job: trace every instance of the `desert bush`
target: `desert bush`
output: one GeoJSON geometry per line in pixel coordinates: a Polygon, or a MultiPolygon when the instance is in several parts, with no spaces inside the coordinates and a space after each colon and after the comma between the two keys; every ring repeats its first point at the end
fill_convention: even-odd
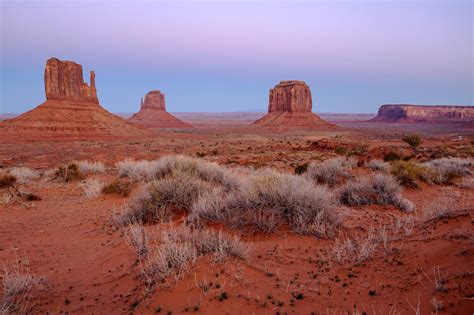
{"type": "Polygon", "coordinates": [[[16,183],[17,179],[16,177],[10,174],[0,174],[0,188],[10,187],[16,183]]]}
{"type": "Polygon", "coordinates": [[[22,269],[17,262],[13,267],[4,269],[2,277],[2,289],[3,293],[0,299],[0,314],[28,313],[24,309],[20,309],[21,305],[25,302],[27,296],[38,282],[28,269],[22,269]]]}
{"type": "Polygon", "coordinates": [[[97,179],[89,179],[82,181],[78,184],[83,190],[86,197],[90,198],[94,198],[100,195],[101,191],[102,191],[103,183],[97,179]]]}
{"type": "Polygon", "coordinates": [[[449,158],[440,158],[424,163],[423,162],[423,166],[429,170],[429,175],[424,179],[439,184],[452,184],[453,180],[457,178],[471,173],[470,169],[473,165],[473,159],[449,158]]]}
{"type": "Polygon", "coordinates": [[[173,215],[177,211],[189,210],[194,201],[204,192],[209,189],[209,185],[205,182],[201,180],[182,173],[169,177],[149,183],[144,192],[132,201],[123,213],[125,221],[130,220],[145,222],[168,221],[173,215]]]}
{"type": "Polygon", "coordinates": [[[348,156],[360,156],[364,155],[368,152],[369,146],[367,145],[358,145],[348,152],[348,156]]]}
{"type": "Polygon", "coordinates": [[[146,257],[150,250],[149,240],[147,235],[142,225],[138,223],[134,222],[126,226],[125,237],[126,241],[130,248],[134,250],[136,254],[139,259],[146,257]]]}
{"type": "Polygon", "coordinates": [[[297,233],[323,236],[328,234],[337,223],[337,217],[332,210],[335,206],[335,202],[330,191],[326,187],[317,186],[310,180],[304,177],[292,175],[281,174],[268,170],[264,170],[251,177],[246,184],[242,185],[240,189],[228,192],[216,189],[202,195],[192,206],[189,221],[195,223],[203,220],[223,222],[231,226],[241,228],[248,228],[252,230],[269,231],[283,223],[287,224],[297,233]]]}
{"type": "Polygon", "coordinates": [[[345,147],[339,147],[341,146],[334,148],[334,153],[336,153],[338,155],[346,155],[348,151],[349,150],[345,147]]]}
{"type": "Polygon", "coordinates": [[[105,185],[101,188],[101,192],[104,194],[115,194],[119,195],[123,197],[127,197],[130,195],[132,188],[132,183],[128,181],[117,180],[113,180],[113,181],[105,185]]]}
{"type": "Polygon", "coordinates": [[[377,159],[373,159],[368,163],[368,167],[373,170],[378,171],[387,172],[389,171],[389,167],[390,165],[382,160],[377,159]]]}
{"type": "Polygon", "coordinates": [[[16,182],[21,184],[30,182],[32,180],[36,179],[40,177],[39,172],[26,167],[15,167],[8,170],[8,173],[16,178],[16,182]]]}
{"type": "Polygon", "coordinates": [[[84,179],[84,175],[80,171],[78,165],[74,163],[71,164],[67,166],[63,166],[56,169],[53,175],[54,179],[66,182],[68,182],[76,180],[80,180],[84,179]]]}
{"type": "Polygon", "coordinates": [[[410,134],[412,135],[406,135],[401,139],[412,147],[414,148],[418,147],[421,143],[421,139],[419,135],[415,134],[410,134]]]}
{"type": "Polygon", "coordinates": [[[414,161],[405,161],[400,160],[391,162],[390,170],[391,174],[398,180],[401,185],[406,187],[413,188],[419,188],[418,180],[426,180],[432,177],[430,170],[426,167],[421,164],[414,161]]]}
{"type": "Polygon", "coordinates": [[[301,164],[300,164],[295,167],[294,172],[296,175],[300,175],[306,172],[309,164],[310,163],[306,162],[301,164]]]}
{"type": "Polygon", "coordinates": [[[399,160],[401,159],[401,155],[399,153],[392,151],[385,153],[383,160],[386,162],[389,162],[399,160]]]}
{"type": "Polygon", "coordinates": [[[326,184],[332,187],[343,182],[343,181],[351,176],[348,170],[355,164],[355,160],[346,158],[339,157],[337,158],[333,158],[320,163],[310,163],[307,169],[306,176],[312,179],[321,184],[326,184]]]}
{"type": "Polygon", "coordinates": [[[382,174],[376,174],[372,176],[366,176],[354,181],[351,181],[345,184],[339,191],[339,198],[341,203],[348,205],[365,205],[370,204],[393,205],[399,208],[400,210],[409,212],[414,210],[414,205],[409,200],[405,199],[401,196],[401,188],[391,176],[382,174]]]}
{"type": "Polygon", "coordinates": [[[376,236],[376,229],[370,228],[366,236],[358,236],[351,238],[344,236],[335,240],[326,250],[326,255],[330,261],[334,261],[340,264],[350,263],[351,264],[360,264],[373,256],[379,244],[380,238],[376,236]]]}
{"type": "Polygon", "coordinates": [[[186,174],[191,177],[195,177],[205,181],[217,183],[222,185],[228,189],[233,189],[239,185],[238,177],[234,176],[232,172],[214,163],[207,162],[199,159],[183,156],[167,156],[153,161],[136,161],[126,160],[116,164],[120,177],[127,176],[135,180],[145,180],[149,181],[180,173],[186,174]]]}
{"type": "Polygon", "coordinates": [[[178,277],[189,268],[190,268],[199,257],[211,254],[214,262],[219,262],[230,258],[234,258],[247,260],[250,250],[249,245],[236,236],[225,235],[222,231],[202,230],[197,230],[193,231],[186,227],[181,227],[171,226],[170,228],[162,232],[161,239],[158,246],[151,248],[149,258],[142,271],[142,275],[148,285],[153,285],[162,282],[173,273],[178,277]]]}
{"type": "Polygon", "coordinates": [[[77,163],[80,172],[84,174],[93,173],[102,173],[105,171],[105,167],[103,163],[101,163],[103,162],[82,160],[77,163]]]}

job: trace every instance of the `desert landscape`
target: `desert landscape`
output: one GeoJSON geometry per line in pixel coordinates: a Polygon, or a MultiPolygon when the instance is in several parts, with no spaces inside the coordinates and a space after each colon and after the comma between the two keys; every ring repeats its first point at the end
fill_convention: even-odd
{"type": "MultiPolygon", "coordinates": [[[[323,111],[318,100],[323,91],[298,78],[275,78],[266,91],[258,92],[268,96],[266,110],[206,111],[194,103],[184,111],[175,111],[174,101],[160,85],[143,87],[141,95],[124,110],[105,103],[99,84],[106,73],[90,71],[88,84],[85,80],[82,61],[49,56],[43,63],[43,100],[22,113],[14,113],[2,104],[0,132],[0,314],[422,314],[474,314],[474,105],[380,104],[371,112],[363,109],[346,113],[336,107],[323,111]]],[[[219,93],[211,89],[212,98],[219,93]]]]}

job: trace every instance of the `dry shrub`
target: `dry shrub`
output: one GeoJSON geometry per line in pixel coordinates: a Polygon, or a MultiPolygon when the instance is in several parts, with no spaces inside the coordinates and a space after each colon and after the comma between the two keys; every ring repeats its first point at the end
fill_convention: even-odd
{"type": "Polygon", "coordinates": [[[410,134],[412,135],[407,135],[402,138],[402,140],[408,144],[412,147],[414,148],[418,147],[421,143],[421,139],[419,135],[415,134],[410,134]]]}
{"type": "Polygon", "coordinates": [[[39,172],[26,167],[15,167],[8,170],[8,173],[16,178],[17,183],[22,184],[27,183],[31,181],[40,177],[39,172]]]}
{"type": "Polygon", "coordinates": [[[149,240],[147,235],[142,225],[138,223],[134,222],[126,226],[125,237],[126,241],[129,246],[134,250],[136,254],[139,259],[146,257],[150,250],[149,240]]]}
{"type": "Polygon", "coordinates": [[[77,164],[80,172],[84,174],[93,173],[102,173],[105,171],[105,167],[103,163],[101,162],[96,161],[92,161],[82,160],[84,161],[79,161],[77,164]]]}
{"type": "Polygon", "coordinates": [[[411,188],[419,188],[418,180],[426,180],[432,177],[430,170],[421,164],[414,161],[405,161],[399,160],[391,163],[390,172],[399,182],[403,186],[411,188]]]}
{"type": "Polygon", "coordinates": [[[199,159],[183,156],[166,156],[157,160],[151,161],[135,161],[127,160],[117,163],[118,172],[120,177],[126,176],[135,180],[144,181],[149,181],[158,179],[176,174],[182,173],[202,180],[219,184],[223,186],[227,189],[233,189],[239,185],[238,178],[229,170],[214,163],[207,162],[199,159]]]}
{"type": "Polygon", "coordinates": [[[16,183],[17,179],[16,177],[10,174],[0,174],[0,188],[10,187],[16,183]]]}
{"type": "Polygon", "coordinates": [[[147,260],[143,265],[142,276],[149,287],[160,283],[173,274],[178,278],[192,266],[199,257],[211,254],[214,262],[219,262],[231,258],[235,258],[247,260],[250,250],[249,245],[236,236],[226,235],[221,231],[217,232],[209,230],[199,230],[193,231],[186,227],[181,227],[171,226],[170,228],[162,232],[159,244],[151,248],[147,260]]]}
{"type": "Polygon", "coordinates": [[[124,217],[122,221],[133,220],[144,222],[169,221],[176,211],[184,211],[189,210],[194,201],[204,192],[209,189],[209,185],[204,181],[189,176],[182,173],[172,177],[168,177],[149,183],[145,189],[138,197],[134,199],[122,214],[124,217]]]}
{"type": "Polygon", "coordinates": [[[430,161],[423,164],[423,166],[429,170],[429,176],[425,180],[433,182],[437,184],[452,184],[455,179],[466,175],[471,174],[470,168],[473,166],[473,159],[449,158],[441,158],[434,160],[430,161]]]}
{"type": "Polygon", "coordinates": [[[64,182],[68,182],[77,180],[81,180],[85,178],[81,171],[79,169],[78,165],[74,163],[71,164],[67,166],[63,166],[56,169],[53,175],[53,178],[64,182]]]}
{"type": "Polygon", "coordinates": [[[352,176],[351,175],[348,170],[355,164],[355,160],[351,158],[336,157],[338,158],[333,158],[320,163],[315,163],[313,162],[309,164],[307,169],[306,176],[321,184],[326,184],[332,187],[343,182],[348,178],[352,176]]]}
{"type": "Polygon", "coordinates": [[[102,187],[101,192],[104,194],[115,194],[119,195],[123,197],[127,197],[130,195],[132,188],[132,183],[128,181],[114,180],[113,181],[107,184],[102,187]]]}
{"type": "Polygon", "coordinates": [[[399,208],[400,210],[408,212],[414,210],[414,205],[409,200],[405,199],[401,196],[401,188],[391,176],[382,174],[376,174],[372,176],[366,176],[354,181],[346,183],[339,191],[339,198],[342,203],[348,205],[366,205],[370,204],[393,205],[399,208]]]}
{"type": "Polygon", "coordinates": [[[17,263],[10,268],[5,268],[2,277],[2,289],[3,293],[0,299],[0,314],[28,313],[22,307],[33,288],[38,284],[38,280],[31,274],[27,268],[21,268],[19,264],[17,263]]]}
{"type": "Polygon", "coordinates": [[[283,223],[287,224],[297,233],[323,236],[328,234],[337,223],[338,218],[332,211],[335,206],[335,202],[330,191],[324,187],[318,186],[304,177],[277,173],[269,170],[264,170],[249,178],[246,184],[242,184],[239,189],[228,192],[216,189],[204,194],[193,204],[189,221],[198,225],[200,220],[215,221],[223,222],[233,227],[269,232],[283,223]]]}
{"type": "Polygon", "coordinates": [[[97,179],[88,179],[83,181],[82,180],[79,184],[79,185],[83,190],[86,197],[90,198],[94,198],[100,195],[103,186],[102,182],[97,179]]]}
{"type": "Polygon", "coordinates": [[[382,160],[377,159],[373,159],[368,163],[368,167],[373,170],[376,171],[388,172],[390,167],[389,163],[385,162],[382,160]]]}
{"type": "Polygon", "coordinates": [[[334,261],[340,264],[350,263],[351,264],[358,264],[372,257],[376,250],[379,244],[375,234],[375,230],[371,228],[366,236],[360,236],[352,238],[345,236],[336,239],[333,244],[326,249],[326,255],[330,261],[334,261]]]}

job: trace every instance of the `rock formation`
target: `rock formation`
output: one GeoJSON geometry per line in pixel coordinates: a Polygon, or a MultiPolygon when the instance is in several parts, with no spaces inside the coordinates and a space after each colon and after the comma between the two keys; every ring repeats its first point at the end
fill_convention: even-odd
{"type": "Polygon", "coordinates": [[[427,105],[392,104],[387,105],[383,105],[379,108],[378,115],[371,121],[388,122],[470,122],[474,123],[474,106],[460,106],[438,105],[429,106],[427,105]]]}
{"type": "Polygon", "coordinates": [[[140,111],[134,114],[129,120],[132,123],[142,126],[152,128],[170,128],[191,127],[191,124],[186,123],[170,114],[166,111],[164,94],[163,94],[158,90],[154,90],[146,94],[144,99],[141,100],[141,106],[140,111]]]}
{"type": "Polygon", "coordinates": [[[95,74],[91,70],[90,77],[90,86],[83,80],[82,66],[72,61],[62,61],[56,58],[52,58],[47,61],[44,74],[46,101],[35,108],[15,118],[0,122],[0,131],[16,135],[63,137],[70,138],[71,136],[80,137],[129,136],[148,134],[148,132],[129,123],[121,118],[110,113],[100,106],[95,85],[95,74]]]}
{"type": "Polygon", "coordinates": [[[291,81],[282,81],[269,91],[269,97],[268,114],[253,123],[257,125],[280,128],[314,128],[335,127],[328,123],[312,112],[312,102],[311,91],[305,82],[293,80],[291,81]]]}

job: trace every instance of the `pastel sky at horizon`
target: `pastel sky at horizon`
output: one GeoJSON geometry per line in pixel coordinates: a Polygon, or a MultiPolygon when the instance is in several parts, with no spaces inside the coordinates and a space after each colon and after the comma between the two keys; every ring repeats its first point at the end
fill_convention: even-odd
{"type": "Polygon", "coordinates": [[[114,112],[136,112],[139,108],[140,100],[148,91],[158,89],[165,93],[167,110],[171,112],[218,112],[255,110],[266,111],[268,104],[268,90],[282,80],[304,80],[311,87],[314,112],[374,113],[381,104],[394,103],[473,105],[474,77],[473,39],[474,5],[472,0],[302,1],[258,0],[232,1],[146,1],[80,0],[58,1],[22,1],[0,0],[1,54],[1,82],[0,113],[20,113],[33,108],[45,101],[43,78],[45,62],[49,57],[75,61],[83,66],[85,80],[89,80],[89,71],[94,69],[100,103],[108,110],[114,112]]]}

